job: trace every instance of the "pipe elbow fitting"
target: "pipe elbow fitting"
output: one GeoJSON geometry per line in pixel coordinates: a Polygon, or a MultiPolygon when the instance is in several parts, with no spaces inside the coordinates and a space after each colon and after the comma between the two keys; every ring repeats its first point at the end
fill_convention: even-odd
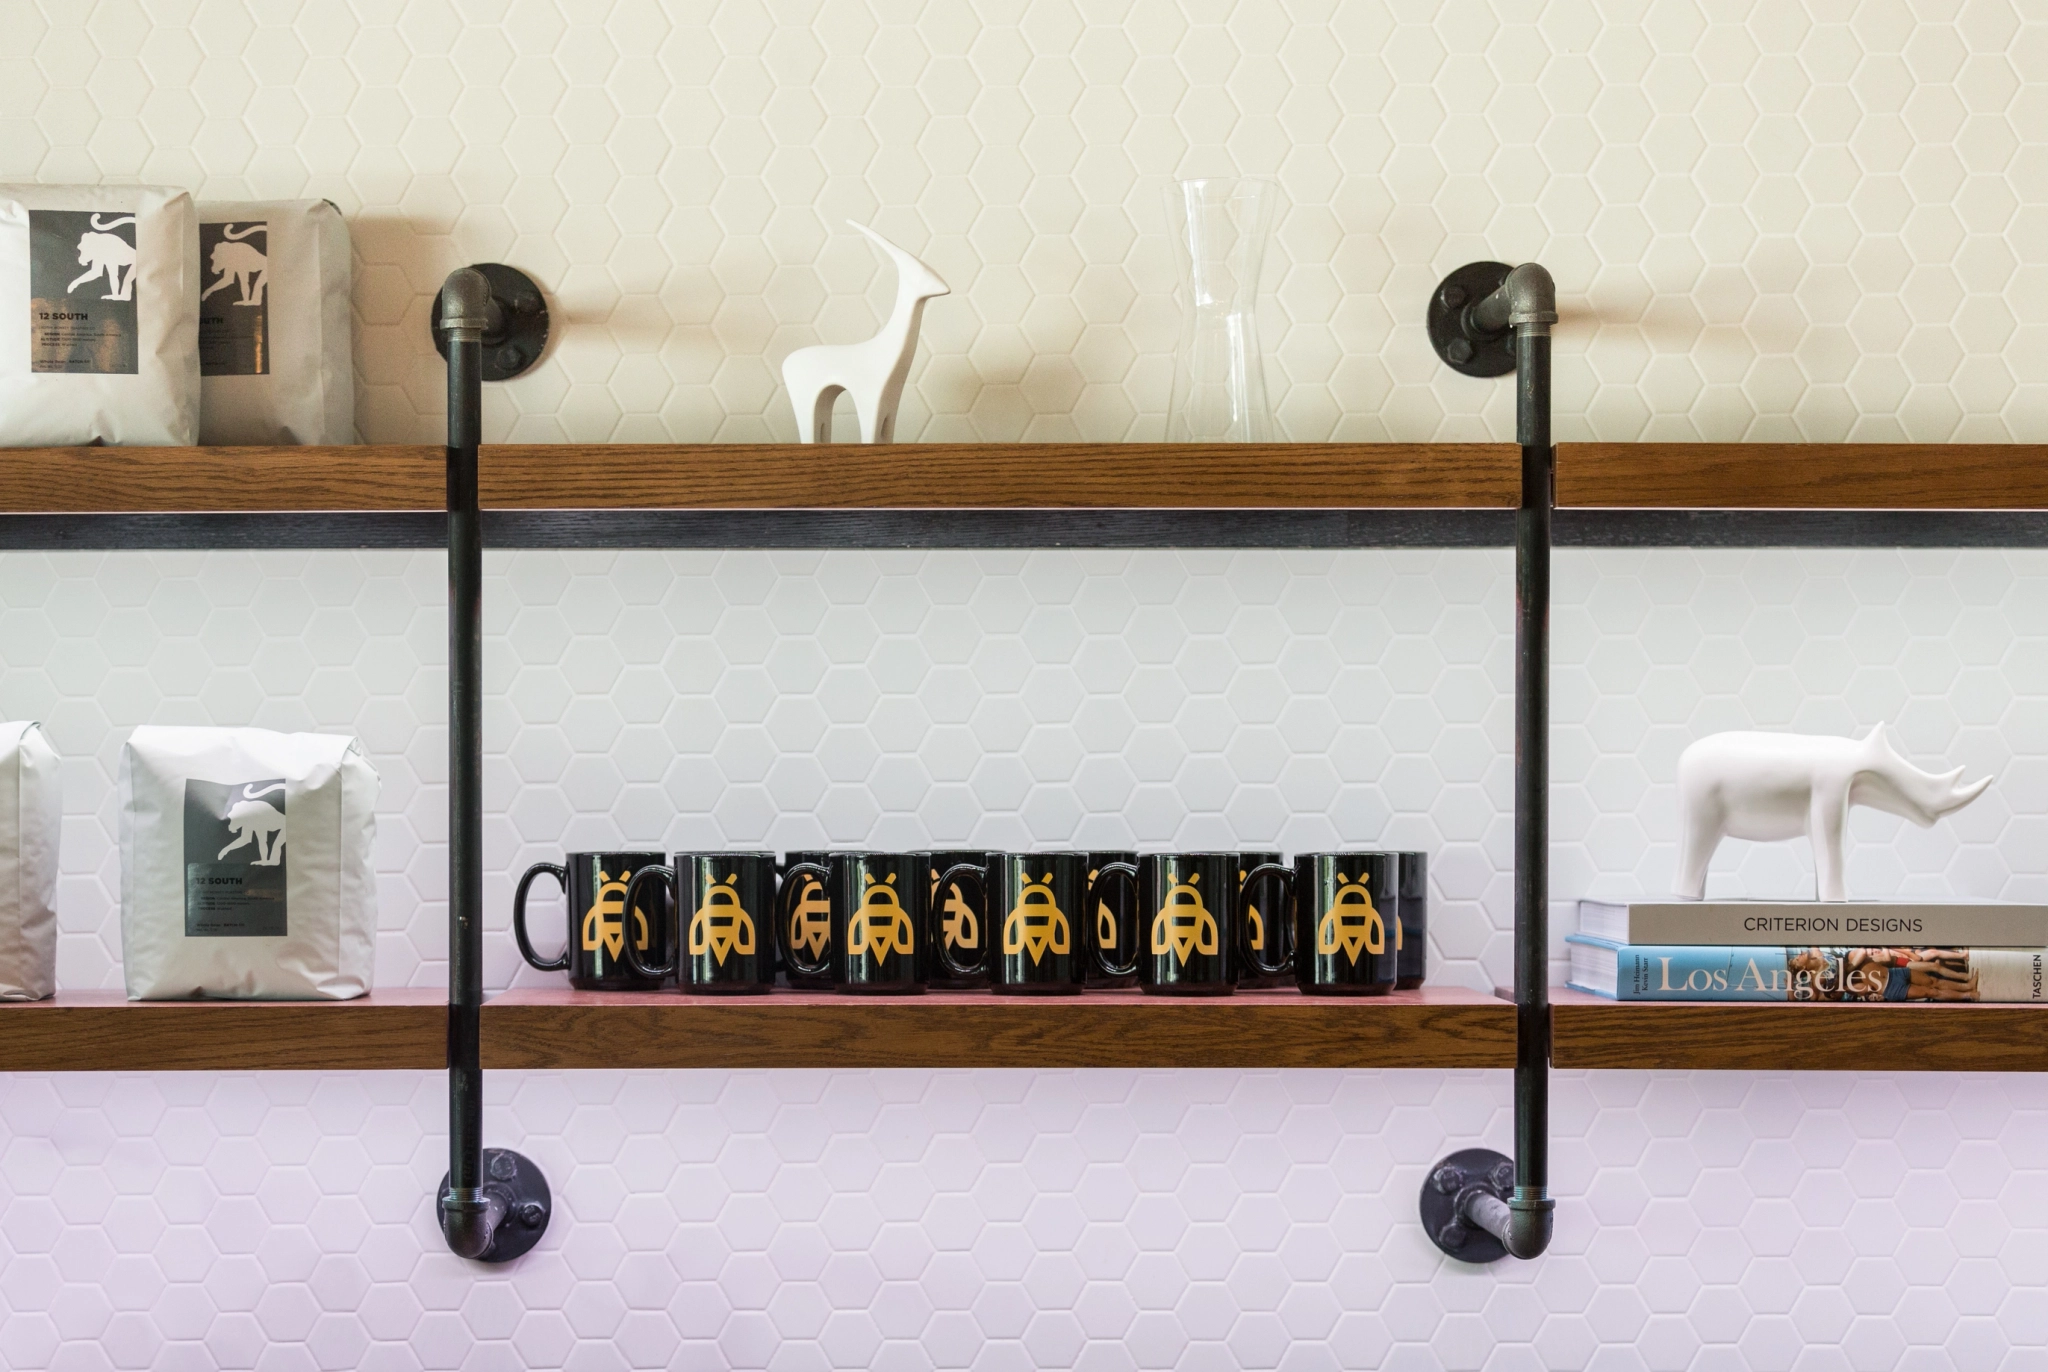
{"type": "Polygon", "coordinates": [[[445,1241],[456,1256],[468,1259],[478,1259],[490,1252],[505,1213],[503,1201],[480,1188],[468,1189],[451,1188],[441,1196],[441,1221],[445,1241]]]}
{"type": "Polygon", "coordinates": [[[1533,1259],[1545,1252],[1552,1238],[1555,1201],[1541,1192],[1518,1187],[1507,1202],[1508,1212],[1503,1230],[1497,1235],[1509,1254],[1518,1259],[1533,1259]]]}
{"type": "Polygon", "coordinates": [[[492,325],[493,304],[490,285],[482,273],[473,268],[465,267],[451,272],[445,281],[441,294],[441,326],[451,341],[480,342],[492,325]]]}
{"type": "Polygon", "coordinates": [[[1472,319],[1483,330],[1494,334],[1506,328],[1544,332],[1558,320],[1554,282],[1547,270],[1537,263],[1525,263],[1512,269],[1500,286],[1490,295],[1473,307],[1472,319]]]}

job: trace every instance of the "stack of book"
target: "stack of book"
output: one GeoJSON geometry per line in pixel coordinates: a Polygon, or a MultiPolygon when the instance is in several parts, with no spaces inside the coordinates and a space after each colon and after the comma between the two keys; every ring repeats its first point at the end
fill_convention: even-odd
{"type": "Polygon", "coordinates": [[[1989,902],[1926,902],[1580,901],[1578,933],[1568,936],[1569,987],[1620,1000],[1875,1002],[2042,1002],[2048,952],[2048,905],[1989,902]]]}

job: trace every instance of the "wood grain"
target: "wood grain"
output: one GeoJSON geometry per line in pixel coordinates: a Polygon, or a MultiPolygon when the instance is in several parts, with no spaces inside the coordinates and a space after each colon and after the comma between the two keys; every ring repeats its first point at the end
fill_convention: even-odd
{"type": "Polygon", "coordinates": [[[1970,444],[1932,445],[1841,444],[1569,443],[1558,447],[1557,502],[1561,507],[1658,508],[1929,510],[2048,509],[2048,445],[1970,444]]]}
{"type": "MultiPolygon", "coordinates": [[[[919,444],[822,448],[797,445],[563,445],[485,446],[480,455],[481,501],[487,508],[912,509],[983,508],[1504,508],[1516,503],[1517,449],[1485,444],[919,444]]],[[[77,448],[8,450],[1,454],[0,513],[201,512],[267,510],[428,510],[445,508],[444,454],[439,446],[365,446],[291,448],[77,448]]]]}
{"type": "Polygon", "coordinates": [[[282,510],[355,510],[378,511],[445,509],[445,454],[439,446],[358,445],[327,447],[112,448],[96,447],[0,450],[0,513],[96,513],[282,510]]]}
{"type": "Polygon", "coordinates": [[[483,504],[503,508],[1254,508],[1509,507],[1518,500],[1518,449],[1505,444],[1069,444],[913,444],[869,446],[721,445],[666,447],[599,445],[497,446],[483,450],[480,476],[483,504]]]}
{"type": "Polygon", "coordinates": [[[359,1000],[310,1002],[182,1001],[129,1002],[118,992],[68,992],[41,1002],[0,1004],[0,1071],[345,1070],[445,1070],[447,1025],[446,992],[438,989],[379,990],[359,1000]]]}
{"type": "Polygon", "coordinates": [[[2048,1007],[2040,1005],[1620,1002],[1561,988],[1552,989],[1552,1065],[1557,1068],[1854,1071],[2048,1071],[2048,1007]]]}
{"type": "Polygon", "coordinates": [[[1002,997],[984,993],[933,993],[902,998],[783,992],[740,998],[537,990],[510,990],[486,1002],[481,1053],[485,1068],[1253,1067],[1510,1067],[1516,1046],[1513,1009],[1488,996],[1453,988],[1426,988],[1382,998],[1348,999],[1310,997],[1291,991],[1259,991],[1201,1000],[1149,997],[1134,991],[1040,998],[1002,997]]]}

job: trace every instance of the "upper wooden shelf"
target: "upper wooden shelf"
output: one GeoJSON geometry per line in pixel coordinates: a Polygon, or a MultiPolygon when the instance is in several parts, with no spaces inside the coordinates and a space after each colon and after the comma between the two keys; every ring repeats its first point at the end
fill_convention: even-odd
{"type": "MultiPolygon", "coordinates": [[[[1508,444],[1313,444],[1197,445],[1071,444],[738,445],[500,445],[481,451],[481,499],[486,508],[509,510],[590,509],[872,510],[993,509],[1508,509],[1519,497],[1519,450],[1508,444]]],[[[2048,445],[1600,444],[1560,444],[1557,496],[1563,508],[1687,509],[2048,510],[2048,445]]],[[[424,511],[445,508],[443,450],[437,446],[363,446],[314,448],[24,448],[1,453],[0,513],[51,514],[277,511],[424,511]]]]}
{"type": "Polygon", "coordinates": [[[350,1001],[127,1001],[120,992],[65,992],[45,1001],[0,1005],[0,1071],[347,1070],[388,1069],[440,1070],[446,1067],[447,1024],[446,991],[428,988],[379,990],[350,1001]]]}
{"type": "MultiPolygon", "coordinates": [[[[1519,498],[1518,449],[1504,444],[1362,444],[1242,445],[1082,444],[725,445],[562,445],[487,445],[480,452],[480,502],[490,509],[926,509],[1509,508],[1519,498]]],[[[403,511],[445,509],[444,450],[436,446],[366,446],[312,448],[28,448],[1,453],[0,513],[69,513],[330,510],[403,511]]]]}
{"type": "Polygon", "coordinates": [[[1834,444],[1577,443],[1559,445],[1556,499],[1560,507],[1652,509],[1932,510],[2019,510],[2048,508],[2048,445],[1962,444],[1924,445],[1834,444]]]}
{"type": "Polygon", "coordinates": [[[2048,1071],[2048,1005],[1622,1002],[1564,988],[1552,988],[1552,1066],[1561,1069],[1666,1069],[1772,1071],[2048,1071]]]}
{"type": "Polygon", "coordinates": [[[1511,1067],[1515,1056],[1514,1007],[1462,988],[1426,988],[1374,998],[1311,997],[1292,990],[1248,991],[1216,998],[1167,998],[1129,991],[1041,997],[941,992],[895,997],[788,992],[743,997],[586,993],[562,989],[508,990],[485,1003],[481,1060],[486,1069],[614,1068],[1181,1067],[1272,1068],[1511,1067]]]}

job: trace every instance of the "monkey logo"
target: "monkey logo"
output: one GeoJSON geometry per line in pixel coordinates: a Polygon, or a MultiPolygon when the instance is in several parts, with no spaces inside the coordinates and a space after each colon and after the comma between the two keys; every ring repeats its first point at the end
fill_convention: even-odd
{"type": "Polygon", "coordinates": [[[736,892],[737,874],[732,874],[722,883],[714,883],[705,892],[703,905],[692,915],[688,929],[688,946],[691,956],[701,956],[709,952],[717,965],[722,966],[730,953],[752,956],[756,948],[755,926],[752,918],[742,905],[736,892]]]}
{"type": "Polygon", "coordinates": [[[284,794],[287,788],[283,782],[276,782],[258,790],[258,782],[241,786],[242,797],[229,806],[225,817],[232,839],[216,856],[216,861],[223,859],[231,852],[253,844],[256,854],[250,861],[251,866],[276,866],[283,862],[286,839],[286,818],[285,813],[261,798],[273,794],[284,794]]]}
{"type": "Polygon", "coordinates": [[[1027,954],[1034,965],[1039,963],[1047,951],[1065,955],[1071,951],[1071,932],[1068,919],[1058,905],[1050,888],[1051,874],[1047,873],[1039,882],[1032,882],[1027,878],[1017,904],[1005,919],[1003,929],[1003,951],[1005,955],[1027,954]]]}
{"type": "Polygon", "coordinates": [[[1150,944],[1153,955],[1170,954],[1185,967],[1192,954],[1215,955],[1218,949],[1218,933],[1216,921],[1208,910],[1197,887],[1200,874],[1195,872],[1185,883],[1172,884],[1151,925],[1150,944]]]}
{"type": "MultiPolygon", "coordinates": [[[[625,938],[624,916],[629,873],[623,872],[615,879],[600,869],[598,873],[599,886],[593,903],[581,922],[580,939],[583,950],[597,953],[595,972],[602,974],[605,953],[609,953],[614,963],[620,958],[625,938]]],[[[645,915],[637,908],[631,911],[636,930],[635,948],[644,952],[649,946],[650,933],[645,915]]]]}
{"type": "Polygon", "coordinates": [[[812,960],[822,959],[829,945],[831,929],[829,914],[830,906],[823,884],[814,876],[806,875],[802,878],[804,885],[801,896],[790,916],[789,942],[792,953],[808,951],[812,960]]]}
{"type": "Polygon", "coordinates": [[[878,962],[885,960],[893,951],[909,955],[915,950],[911,922],[894,887],[895,875],[891,875],[879,883],[868,877],[861,905],[847,921],[847,954],[849,958],[871,955],[878,962]]]}
{"type": "Polygon", "coordinates": [[[137,248],[109,230],[138,223],[135,215],[115,216],[103,221],[97,213],[89,220],[91,229],[80,236],[77,249],[77,261],[89,270],[70,282],[65,291],[67,296],[82,285],[103,277],[108,292],[99,297],[104,300],[132,301],[137,248]]]}
{"type": "Polygon", "coordinates": [[[267,257],[252,244],[242,241],[257,233],[264,233],[267,243],[267,223],[251,223],[237,233],[233,222],[222,226],[221,241],[214,243],[210,258],[210,270],[220,278],[202,292],[201,301],[233,284],[238,287],[239,298],[232,303],[239,306],[258,307],[263,306],[267,277],[267,257]]]}
{"type": "Polygon", "coordinates": [[[1339,885],[1332,902],[1318,923],[1316,941],[1318,955],[1332,955],[1342,952],[1347,960],[1355,964],[1362,950],[1380,955],[1385,949],[1385,922],[1373,904],[1365,878],[1347,881],[1339,877],[1339,885]]]}

